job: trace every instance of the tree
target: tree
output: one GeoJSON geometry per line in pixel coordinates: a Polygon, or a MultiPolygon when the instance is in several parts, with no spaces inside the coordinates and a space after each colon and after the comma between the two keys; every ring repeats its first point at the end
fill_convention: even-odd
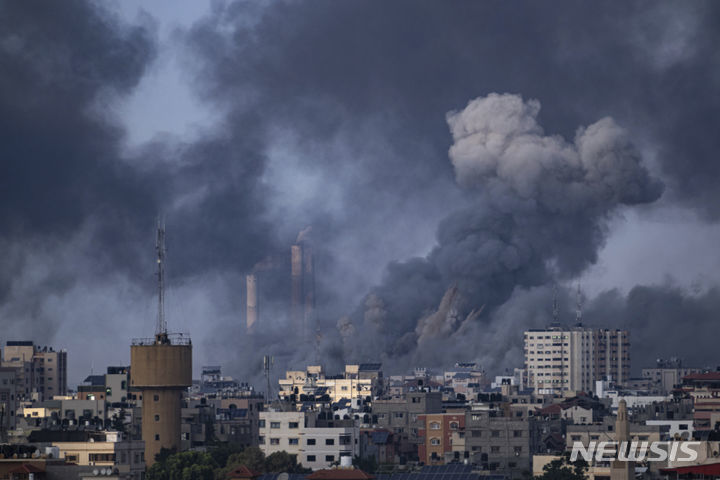
{"type": "Polygon", "coordinates": [[[274,452],[265,459],[265,473],[280,473],[284,472],[289,473],[306,473],[309,471],[297,463],[297,456],[284,451],[274,452]]]}
{"type": "Polygon", "coordinates": [[[250,469],[263,473],[265,473],[265,454],[257,447],[247,447],[241,452],[232,454],[228,457],[224,468],[218,471],[218,478],[222,478],[226,474],[238,466],[243,465],[250,469]]]}
{"type": "Polygon", "coordinates": [[[378,463],[374,455],[372,455],[366,458],[361,458],[358,456],[353,457],[353,466],[367,473],[373,473],[377,472],[378,468],[378,463]]]}
{"type": "Polygon", "coordinates": [[[148,480],[214,480],[215,476],[215,471],[218,467],[217,463],[213,460],[212,456],[203,452],[190,451],[186,452],[176,453],[163,457],[162,453],[157,455],[158,460],[148,471],[146,476],[148,480]]]}
{"type": "Polygon", "coordinates": [[[229,457],[233,455],[242,452],[245,448],[238,443],[216,442],[208,448],[208,452],[219,466],[225,467],[228,463],[229,457]]]}
{"type": "Polygon", "coordinates": [[[569,453],[565,453],[561,458],[551,461],[543,467],[543,474],[535,477],[535,480],[585,480],[588,467],[587,463],[584,459],[580,458],[574,462],[570,461],[569,453]]]}

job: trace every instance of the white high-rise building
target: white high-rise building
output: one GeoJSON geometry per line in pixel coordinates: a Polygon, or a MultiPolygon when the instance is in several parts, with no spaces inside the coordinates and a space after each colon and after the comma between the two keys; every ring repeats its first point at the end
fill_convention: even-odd
{"type": "Polygon", "coordinates": [[[629,344],[629,333],[623,330],[596,329],[580,326],[571,327],[553,326],[544,329],[528,330],[524,334],[525,369],[529,386],[535,389],[537,393],[548,394],[561,394],[565,392],[581,391],[588,392],[593,390],[597,380],[610,379],[620,384],[628,380],[630,367],[629,344]]]}

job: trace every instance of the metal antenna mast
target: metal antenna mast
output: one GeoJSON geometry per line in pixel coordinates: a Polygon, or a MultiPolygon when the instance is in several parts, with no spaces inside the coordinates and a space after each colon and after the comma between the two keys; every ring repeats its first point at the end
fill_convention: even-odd
{"type": "Polygon", "coordinates": [[[164,305],[165,269],[165,256],[166,252],[165,245],[165,229],[164,222],[158,218],[156,246],[158,270],[157,274],[158,278],[158,311],[156,329],[156,341],[167,340],[167,325],[165,317],[164,305]]]}
{"type": "Polygon", "coordinates": [[[558,322],[559,315],[558,294],[558,289],[557,284],[554,285],[553,294],[553,322],[558,322]]]}

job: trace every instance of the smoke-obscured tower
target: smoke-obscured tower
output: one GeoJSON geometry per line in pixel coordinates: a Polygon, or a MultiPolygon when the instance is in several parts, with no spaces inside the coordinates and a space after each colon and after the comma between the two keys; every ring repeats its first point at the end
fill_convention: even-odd
{"type": "Polygon", "coordinates": [[[302,340],[307,340],[310,331],[314,328],[315,300],[314,260],[312,248],[307,237],[312,227],[308,227],[299,233],[295,244],[291,246],[291,325],[301,336],[302,340]]]}
{"type": "Polygon", "coordinates": [[[164,293],[165,231],[164,226],[159,224],[157,233],[158,273],[158,312],[155,338],[134,339],[131,346],[131,386],[142,393],[142,438],[145,443],[145,463],[149,466],[155,462],[155,457],[162,448],[180,450],[181,442],[181,406],[183,393],[192,383],[192,348],[189,336],[181,334],[168,334],[164,311],[164,293]]]}
{"type": "Polygon", "coordinates": [[[246,275],[246,329],[249,334],[255,333],[256,325],[258,321],[258,300],[257,281],[257,277],[254,273],[246,275]]]}

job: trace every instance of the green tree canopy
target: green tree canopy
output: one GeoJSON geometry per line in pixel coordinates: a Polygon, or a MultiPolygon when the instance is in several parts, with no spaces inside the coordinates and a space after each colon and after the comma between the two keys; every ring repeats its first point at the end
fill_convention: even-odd
{"type": "Polygon", "coordinates": [[[265,469],[266,473],[280,473],[284,472],[289,473],[306,473],[308,470],[299,465],[297,461],[297,456],[284,451],[277,452],[274,452],[265,459],[265,469]]]}
{"type": "Polygon", "coordinates": [[[200,452],[190,451],[172,454],[163,458],[159,458],[157,462],[151,466],[147,473],[147,480],[214,480],[215,476],[215,471],[218,466],[210,454],[200,452]]]}
{"type": "Polygon", "coordinates": [[[584,459],[580,458],[574,462],[570,462],[569,454],[564,454],[561,458],[551,461],[543,467],[543,474],[535,477],[535,480],[586,480],[586,473],[588,468],[588,464],[584,459]]]}

